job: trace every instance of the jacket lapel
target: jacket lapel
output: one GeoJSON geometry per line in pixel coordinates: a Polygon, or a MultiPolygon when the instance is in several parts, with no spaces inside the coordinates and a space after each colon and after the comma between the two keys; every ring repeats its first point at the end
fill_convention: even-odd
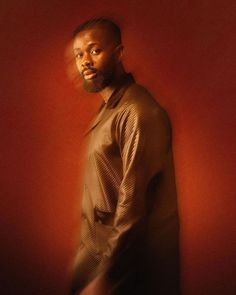
{"type": "Polygon", "coordinates": [[[100,107],[95,118],[92,122],[88,127],[85,132],[84,135],[85,136],[97,126],[102,119],[102,115],[104,114],[105,110],[105,103],[103,103],[100,107]]]}
{"type": "Polygon", "coordinates": [[[115,107],[117,105],[127,89],[130,85],[131,84],[135,82],[132,75],[131,74],[127,74],[123,79],[121,79],[120,83],[113,93],[112,94],[107,103],[103,102],[99,109],[98,108],[97,114],[95,118],[86,130],[84,134],[84,136],[88,135],[101,121],[108,117],[112,114],[115,107]]]}

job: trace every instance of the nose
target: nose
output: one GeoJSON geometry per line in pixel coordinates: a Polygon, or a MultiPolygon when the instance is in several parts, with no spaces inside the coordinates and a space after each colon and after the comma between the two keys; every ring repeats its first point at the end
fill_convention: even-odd
{"type": "Polygon", "coordinates": [[[91,56],[87,53],[88,54],[84,54],[82,62],[82,67],[85,68],[83,67],[88,67],[93,65],[93,62],[91,56]]]}

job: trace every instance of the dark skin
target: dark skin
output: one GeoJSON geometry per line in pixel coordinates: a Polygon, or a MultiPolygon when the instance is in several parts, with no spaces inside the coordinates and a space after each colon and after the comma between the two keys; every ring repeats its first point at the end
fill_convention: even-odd
{"type": "Polygon", "coordinates": [[[119,80],[125,73],[124,68],[122,64],[123,46],[117,42],[108,27],[102,25],[98,25],[80,32],[75,37],[73,46],[76,62],[77,69],[84,80],[85,89],[91,92],[98,92],[106,103],[107,101],[116,87],[119,80]]]}

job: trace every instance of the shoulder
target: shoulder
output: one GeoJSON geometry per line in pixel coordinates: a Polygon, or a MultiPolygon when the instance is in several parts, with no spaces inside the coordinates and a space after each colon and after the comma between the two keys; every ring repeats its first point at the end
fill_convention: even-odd
{"type": "Polygon", "coordinates": [[[138,84],[132,83],[128,88],[124,94],[120,102],[119,107],[119,111],[120,115],[125,116],[135,115],[144,121],[152,122],[156,123],[161,121],[167,125],[170,125],[169,117],[166,111],[153,96],[146,88],[138,84]]]}
{"type": "Polygon", "coordinates": [[[124,103],[132,103],[138,105],[144,105],[148,107],[149,106],[158,105],[157,101],[154,98],[148,90],[144,87],[138,84],[134,83],[127,88],[127,89],[122,99],[124,103]]]}

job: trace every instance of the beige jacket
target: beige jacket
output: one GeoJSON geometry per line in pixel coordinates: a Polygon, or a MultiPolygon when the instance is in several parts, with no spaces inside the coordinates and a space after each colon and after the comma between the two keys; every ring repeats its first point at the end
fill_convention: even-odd
{"type": "MultiPolygon", "coordinates": [[[[94,274],[103,273],[109,273],[110,269],[117,269],[117,265],[123,260],[128,262],[127,257],[135,256],[123,267],[127,272],[136,259],[146,264],[145,269],[149,272],[149,277],[155,284],[157,278],[163,280],[176,280],[175,287],[178,283],[178,215],[171,138],[171,127],[167,114],[145,88],[136,84],[130,73],[121,81],[120,85],[108,100],[107,104],[103,103],[94,121],[87,132],[89,139],[87,166],[85,173],[84,190],[82,200],[81,243],[96,260],[97,264],[94,270],[94,274]]],[[[126,275],[118,274],[119,279],[126,275]]],[[[150,293],[154,294],[152,285],[150,293]]],[[[136,264],[133,268],[140,268],[136,264]]]]}

